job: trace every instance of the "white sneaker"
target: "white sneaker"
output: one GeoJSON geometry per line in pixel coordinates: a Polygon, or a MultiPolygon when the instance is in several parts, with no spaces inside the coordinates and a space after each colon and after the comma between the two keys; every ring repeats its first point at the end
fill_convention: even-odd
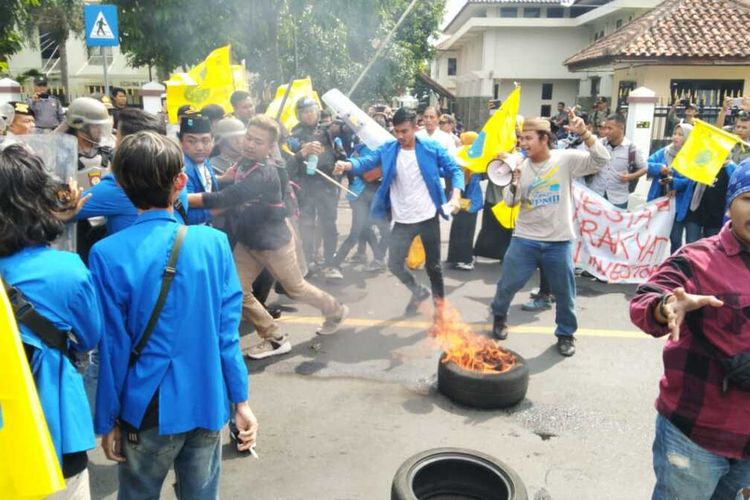
{"type": "Polygon", "coordinates": [[[343,276],[340,270],[334,267],[328,267],[324,272],[324,276],[326,279],[339,280],[343,279],[343,276]]]}
{"type": "Polygon", "coordinates": [[[319,335],[330,335],[336,332],[340,327],[344,320],[349,314],[349,309],[347,305],[342,305],[340,313],[337,316],[326,318],[324,322],[320,328],[315,332],[319,335]]]}
{"type": "Polygon", "coordinates": [[[460,262],[455,265],[455,269],[466,271],[470,271],[474,269],[474,263],[460,262]]]}
{"type": "Polygon", "coordinates": [[[247,357],[258,360],[273,356],[280,355],[290,352],[292,347],[286,336],[276,339],[267,339],[256,345],[251,347],[246,353],[247,357]]]}

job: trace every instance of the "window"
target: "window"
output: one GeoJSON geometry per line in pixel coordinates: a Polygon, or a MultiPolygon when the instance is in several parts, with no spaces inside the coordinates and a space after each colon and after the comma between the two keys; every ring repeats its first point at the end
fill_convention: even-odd
{"type": "Polygon", "coordinates": [[[623,20],[622,19],[618,19],[616,22],[616,29],[618,29],[622,26],[623,22],[623,20]]]}
{"type": "Polygon", "coordinates": [[[604,36],[604,30],[603,30],[601,31],[600,31],[598,36],[599,38],[603,38],[604,36]]]}
{"type": "Polygon", "coordinates": [[[601,77],[591,77],[591,81],[590,94],[592,96],[597,96],[599,95],[600,87],[601,77]]]}
{"type": "Polygon", "coordinates": [[[43,25],[39,25],[39,46],[42,60],[58,57],[58,45],[51,36],[49,28],[43,25]]]}
{"type": "Polygon", "coordinates": [[[542,100],[550,100],[552,99],[553,89],[553,84],[551,83],[543,83],[542,86],[542,97],[541,95],[542,100]]]}
{"type": "Polygon", "coordinates": [[[523,9],[523,17],[526,18],[540,18],[541,16],[541,8],[535,7],[528,8],[528,7],[523,9]]]}
{"type": "Polygon", "coordinates": [[[518,17],[518,9],[515,7],[501,7],[500,12],[500,17],[503,18],[514,18],[518,17]]]}
{"type": "Polygon", "coordinates": [[[560,7],[548,7],[547,10],[547,17],[550,18],[563,18],[564,16],[564,9],[560,7]]]}
{"type": "Polygon", "coordinates": [[[549,104],[543,104],[545,105],[541,105],[541,109],[540,114],[541,117],[550,117],[551,115],[551,105],[549,104]]]}
{"type": "Polygon", "coordinates": [[[457,59],[455,58],[448,58],[448,67],[447,72],[448,76],[455,76],[457,73],[457,59]]]}
{"type": "Polygon", "coordinates": [[[498,99],[499,93],[499,84],[495,83],[493,86],[493,97],[494,99],[498,99]]]}
{"type": "Polygon", "coordinates": [[[687,99],[702,106],[721,106],[723,101],[723,96],[742,96],[744,89],[744,80],[671,80],[670,85],[670,94],[678,99],[687,99]]]}

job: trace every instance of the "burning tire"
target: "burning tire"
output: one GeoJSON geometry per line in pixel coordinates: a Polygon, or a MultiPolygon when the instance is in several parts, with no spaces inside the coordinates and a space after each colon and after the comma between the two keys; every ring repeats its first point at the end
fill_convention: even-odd
{"type": "Polygon", "coordinates": [[[398,470],[392,482],[391,500],[465,499],[488,500],[524,500],[528,498],[524,484],[515,472],[502,462],[488,455],[470,450],[455,448],[439,448],[420,453],[408,459],[398,470]]]}
{"type": "Polygon", "coordinates": [[[496,409],[510,407],[523,400],[527,392],[529,377],[528,367],[524,359],[517,353],[510,351],[516,357],[516,362],[509,370],[498,373],[473,371],[462,368],[452,362],[444,362],[446,355],[441,356],[438,366],[438,390],[453,401],[471,407],[483,409],[496,409]]]}

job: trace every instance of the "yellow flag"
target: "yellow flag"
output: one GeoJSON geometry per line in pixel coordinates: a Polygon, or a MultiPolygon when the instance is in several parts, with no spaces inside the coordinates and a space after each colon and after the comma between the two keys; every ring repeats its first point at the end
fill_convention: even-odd
{"type": "Polygon", "coordinates": [[[167,107],[170,123],[177,123],[177,110],[184,105],[189,105],[196,111],[209,104],[217,104],[222,106],[227,113],[232,111],[230,96],[236,90],[248,90],[248,85],[244,73],[244,68],[240,65],[231,65],[231,45],[218,48],[210,53],[206,59],[192,68],[186,73],[174,73],[166,83],[167,89],[167,107]]]}
{"type": "MultiPolygon", "coordinates": [[[[293,81],[292,86],[286,101],[279,120],[284,127],[290,131],[298,122],[295,111],[295,106],[298,99],[305,96],[311,97],[321,106],[318,94],[314,91],[310,77],[293,81]]],[[[268,106],[265,113],[268,116],[275,119],[277,115],[287,88],[288,84],[278,86],[274,99],[268,106]]]]}
{"type": "Polygon", "coordinates": [[[507,206],[504,201],[501,201],[492,207],[492,213],[500,224],[507,229],[513,229],[515,226],[515,222],[519,213],[521,204],[519,203],[512,207],[507,206]]]}
{"type": "Polygon", "coordinates": [[[696,120],[692,131],[673,161],[672,166],[675,170],[690,179],[709,186],[713,185],[714,179],[725,162],[731,151],[740,141],[739,137],[700,120],[696,120]]]}
{"type": "Polygon", "coordinates": [[[488,120],[477,137],[470,146],[465,146],[458,151],[456,158],[459,165],[476,173],[483,173],[487,171],[487,166],[499,153],[512,151],[516,144],[516,120],[520,103],[520,87],[516,87],[497,111],[488,120]]]}
{"type": "Polygon", "coordinates": [[[11,500],[19,499],[40,499],[64,488],[65,484],[32,377],[12,310],[4,290],[0,286],[0,498],[11,500]]]}

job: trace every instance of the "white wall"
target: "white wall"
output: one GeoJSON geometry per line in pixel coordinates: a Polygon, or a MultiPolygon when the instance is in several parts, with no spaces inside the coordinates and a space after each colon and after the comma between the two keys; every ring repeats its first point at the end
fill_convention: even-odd
{"type": "MultiPolygon", "coordinates": [[[[551,105],[551,113],[555,115],[557,103],[561,101],[566,103],[567,107],[574,105],[578,92],[579,81],[575,79],[563,80],[527,80],[521,79],[515,81],[522,87],[521,94],[521,100],[519,112],[521,115],[533,117],[540,116],[542,103],[551,105]],[[552,99],[546,100],[542,100],[542,83],[553,83],[553,88],[552,99]]],[[[499,98],[504,100],[514,88],[514,80],[509,79],[494,82],[500,84],[499,91],[499,98]]]]}

